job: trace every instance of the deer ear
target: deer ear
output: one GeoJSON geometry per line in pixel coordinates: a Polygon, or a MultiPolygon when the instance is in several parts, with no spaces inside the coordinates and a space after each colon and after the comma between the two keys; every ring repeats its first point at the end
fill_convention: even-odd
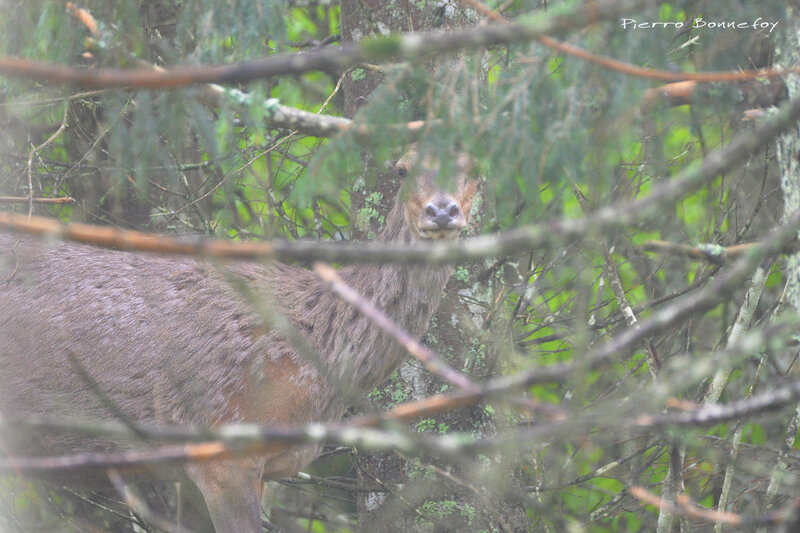
{"type": "Polygon", "coordinates": [[[474,179],[469,179],[464,185],[462,194],[460,200],[463,210],[465,220],[468,222],[473,201],[478,189],[478,181],[474,179]]]}

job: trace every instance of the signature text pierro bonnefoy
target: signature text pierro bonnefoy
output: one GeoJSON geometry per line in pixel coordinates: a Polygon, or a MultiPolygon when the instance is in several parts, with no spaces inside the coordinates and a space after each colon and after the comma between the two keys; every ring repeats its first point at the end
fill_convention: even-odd
{"type": "Polygon", "coordinates": [[[686,22],[680,21],[641,21],[630,18],[624,18],[620,19],[620,23],[623,29],[629,30],[634,29],[647,29],[664,28],[681,29],[687,26],[700,29],[736,29],[767,30],[770,34],[780,21],[767,21],[760,17],[750,21],[722,21],[718,20],[712,21],[698,17],[686,22]]]}

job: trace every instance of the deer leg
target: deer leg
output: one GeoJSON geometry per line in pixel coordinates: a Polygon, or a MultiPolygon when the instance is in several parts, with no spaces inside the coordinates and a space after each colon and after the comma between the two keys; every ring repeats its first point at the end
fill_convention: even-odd
{"type": "Polygon", "coordinates": [[[261,495],[263,462],[255,459],[245,459],[243,460],[228,460],[186,465],[187,474],[197,486],[205,499],[216,533],[261,533],[261,495]]]}

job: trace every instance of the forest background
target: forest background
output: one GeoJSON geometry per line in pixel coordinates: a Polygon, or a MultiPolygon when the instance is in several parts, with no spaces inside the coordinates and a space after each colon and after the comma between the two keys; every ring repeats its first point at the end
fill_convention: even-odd
{"type": "MultiPolygon", "coordinates": [[[[458,265],[423,343],[480,386],[466,403],[457,388],[413,358],[353,412],[397,412],[398,406],[437,397],[442,405],[406,423],[380,426],[377,440],[361,434],[356,446],[339,434],[309,471],[275,483],[265,501],[265,529],[285,531],[669,531],[795,530],[800,502],[796,439],[800,417],[797,331],[800,285],[794,239],[799,224],[797,59],[800,24],[794,2],[621,1],[340,0],[137,0],[68,2],[3,0],[0,4],[0,196],[6,228],[17,228],[28,215],[155,233],[242,241],[289,240],[287,256],[299,262],[332,258],[341,263],[364,260],[368,250],[308,246],[309,241],[364,241],[377,235],[400,182],[389,166],[414,141],[438,156],[443,175],[454,167],[453,150],[467,152],[478,161],[483,181],[466,240],[435,249],[458,265]]],[[[12,530],[33,517],[49,532],[102,528],[102,513],[78,500],[7,477],[0,481],[0,526],[12,530]]],[[[397,248],[371,260],[425,261],[432,254],[397,248]]],[[[154,531],[138,513],[128,519],[154,531]]]]}

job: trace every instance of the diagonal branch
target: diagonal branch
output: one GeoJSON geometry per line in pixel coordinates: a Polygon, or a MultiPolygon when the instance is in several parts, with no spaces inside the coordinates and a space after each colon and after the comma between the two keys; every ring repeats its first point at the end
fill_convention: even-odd
{"type": "MultiPolygon", "coordinates": [[[[559,41],[548,36],[544,35],[533,38],[543,45],[563,53],[609,69],[629,75],[649,79],[673,82],[681,82],[689,80],[693,82],[718,82],[748,80],[752,79],[777,77],[800,72],[800,69],[776,69],[742,70],[723,72],[687,73],[640,67],[605,56],[593,53],[571,44],[559,41]]],[[[460,0],[470,6],[492,21],[500,23],[511,23],[508,19],[484,4],[479,0],[460,0]]],[[[644,100],[653,99],[661,88],[650,89],[649,96],[644,100]]],[[[685,92],[689,85],[681,85],[681,92],[685,92]]]]}
{"type": "Polygon", "coordinates": [[[371,302],[366,299],[343,281],[334,268],[326,264],[319,262],[314,265],[314,271],[328,286],[331,291],[344,300],[355,307],[381,330],[403,346],[409,353],[420,361],[433,373],[454,385],[465,391],[476,392],[480,389],[478,385],[463,374],[450,366],[434,352],[413,338],[396,323],[387,316],[371,302]]]}
{"type": "Polygon", "coordinates": [[[403,35],[393,35],[370,38],[335,49],[327,49],[306,53],[278,54],[261,59],[227,65],[175,68],[161,73],[149,69],[105,70],[79,70],[69,67],[45,64],[15,57],[0,57],[0,73],[50,83],[64,83],[93,88],[136,87],[155,89],[167,89],[199,83],[217,83],[226,84],[241,83],[282,75],[297,75],[312,71],[338,72],[361,63],[423,58],[435,54],[532,40],[545,34],[556,34],[584,27],[599,20],[613,19],[635,9],[644,2],[638,0],[608,0],[604,2],[577,3],[565,8],[557,6],[551,7],[546,15],[538,14],[512,24],[494,24],[453,32],[426,32],[403,35]]]}
{"type": "Polygon", "coordinates": [[[687,495],[683,494],[679,496],[675,504],[667,504],[656,495],[641,487],[635,486],[628,489],[632,496],[641,501],[667,511],[672,514],[684,516],[703,522],[713,521],[743,528],[767,524],[780,524],[786,522],[800,505],[800,500],[796,499],[785,508],[777,512],[773,512],[758,516],[753,516],[706,509],[691,501],[687,495]]]}
{"type": "MultiPolygon", "coordinates": [[[[584,27],[599,20],[616,18],[633,10],[641,3],[633,0],[612,0],[605,3],[595,2],[590,6],[578,4],[574,9],[549,8],[554,15],[526,17],[511,23],[492,24],[454,32],[425,32],[368,38],[358,43],[312,52],[278,54],[262,59],[226,65],[195,67],[180,67],[155,73],[150,69],[124,69],[80,70],[13,57],[0,57],[0,73],[51,83],[66,83],[88,88],[136,87],[154,89],[168,89],[200,83],[241,83],[282,75],[297,75],[312,71],[336,73],[361,63],[423,58],[433,54],[534,40],[561,52],[629,75],[669,82],[690,80],[702,82],[722,82],[777,77],[799,72],[799,68],[695,73],[674,72],[639,67],[614,59],[598,55],[552,38],[548,34],[559,33],[584,27]]],[[[478,2],[469,2],[474,8],[478,2]]]]}

